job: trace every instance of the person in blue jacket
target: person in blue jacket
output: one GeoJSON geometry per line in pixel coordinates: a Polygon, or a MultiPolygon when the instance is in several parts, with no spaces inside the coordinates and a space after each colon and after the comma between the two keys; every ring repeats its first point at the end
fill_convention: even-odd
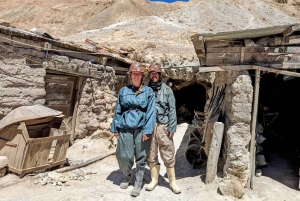
{"type": "Polygon", "coordinates": [[[142,83],[145,68],[139,63],[135,62],[129,68],[129,74],[132,84],[121,88],[119,92],[116,107],[112,124],[111,131],[118,139],[116,154],[119,166],[124,175],[124,179],[119,188],[127,189],[131,181],[131,170],[133,166],[135,157],[136,167],[136,178],[133,191],[131,192],[131,196],[135,197],[139,195],[141,190],[145,167],[147,163],[147,158],[151,140],[151,135],[154,129],[156,118],[156,102],[155,95],[152,89],[142,83]]]}

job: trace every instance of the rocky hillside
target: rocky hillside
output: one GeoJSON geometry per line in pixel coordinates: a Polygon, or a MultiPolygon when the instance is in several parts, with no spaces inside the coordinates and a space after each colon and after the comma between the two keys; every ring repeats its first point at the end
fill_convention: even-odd
{"type": "Polygon", "coordinates": [[[0,6],[0,22],[3,21],[11,23],[11,25],[24,30],[29,30],[34,27],[56,36],[64,36],[77,33],[84,30],[97,29],[119,22],[130,19],[146,16],[157,15],[166,12],[170,12],[183,7],[187,6],[192,3],[182,3],[182,2],[170,4],[164,3],[147,3],[146,0],[53,0],[49,1],[41,0],[2,0],[0,6]]]}
{"type": "Polygon", "coordinates": [[[188,3],[180,2],[170,4],[164,3],[147,3],[146,0],[54,0],[50,1],[36,0],[3,0],[0,6],[0,21],[7,21],[18,28],[29,30],[34,27],[49,33],[55,37],[61,37],[61,39],[80,43],[84,42],[87,38],[116,50],[130,50],[132,51],[128,56],[133,59],[145,62],[157,61],[162,63],[166,66],[175,66],[198,65],[199,63],[194,51],[190,38],[191,33],[196,32],[214,32],[229,31],[297,23],[300,22],[300,0],[289,0],[288,4],[282,4],[275,0],[251,0],[247,1],[231,0],[224,0],[220,1],[216,0],[209,1],[201,0],[190,0],[188,3]]]}

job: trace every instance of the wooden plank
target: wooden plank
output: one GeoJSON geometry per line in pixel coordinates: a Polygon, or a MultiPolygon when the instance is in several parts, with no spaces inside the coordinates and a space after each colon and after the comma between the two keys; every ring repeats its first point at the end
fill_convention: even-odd
{"type": "Polygon", "coordinates": [[[228,41],[209,41],[205,43],[205,45],[207,49],[209,48],[224,47],[228,47],[232,44],[228,41]]]}
{"type": "Polygon", "coordinates": [[[51,141],[45,141],[41,142],[41,144],[39,152],[39,156],[38,161],[36,165],[36,166],[40,166],[44,165],[48,163],[49,155],[52,143],[51,141]]]}
{"type": "Polygon", "coordinates": [[[70,137],[70,135],[64,135],[64,138],[63,138],[59,140],[57,140],[56,146],[55,148],[55,152],[53,156],[53,162],[60,161],[60,160],[64,160],[66,155],[67,147],[68,149],[68,144],[70,137]]]}
{"type": "Polygon", "coordinates": [[[238,65],[234,66],[224,66],[208,67],[202,67],[198,68],[198,72],[218,72],[223,71],[238,70],[238,71],[249,70],[253,69],[253,66],[251,65],[238,65]]]}
{"type": "Polygon", "coordinates": [[[18,126],[18,131],[19,129],[22,133],[22,135],[26,143],[28,143],[29,139],[29,135],[27,131],[27,128],[24,122],[20,122],[22,123],[18,126]]]}
{"type": "Polygon", "coordinates": [[[80,76],[77,82],[76,89],[75,105],[74,108],[72,120],[72,124],[71,137],[70,142],[71,140],[71,144],[73,144],[75,137],[75,131],[76,125],[77,115],[79,104],[79,103],[83,89],[84,86],[83,83],[85,80],[86,79],[82,76],[80,76]]]}
{"type": "Polygon", "coordinates": [[[14,167],[17,168],[21,168],[22,166],[25,152],[26,146],[27,145],[22,135],[24,134],[19,133],[21,134],[17,134],[19,135],[19,139],[18,143],[17,150],[15,157],[15,162],[16,160],[14,167]]]}
{"type": "Polygon", "coordinates": [[[244,48],[244,52],[247,53],[264,53],[262,52],[269,53],[284,53],[286,52],[286,48],[284,47],[264,47],[256,46],[254,47],[232,47],[214,48],[207,48],[207,53],[240,53],[244,48]]]}
{"type": "Polygon", "coordinates": [[[293,36],[281,37],[269,38],[269,45],[272,46],[290,45],[296,44],[300,44],[300,35],[295,35],[293,36]]]}
{"type": "Polygon", "coordinates": [[[250,173],[248,181],[248,188],[249,186],[252,190],[253,188],[253,179],[255,171],[255,157],[256,153],[255,149],[256,141],[256,127],[257,119],[258,101],[259,97],[260,79],[260,70],[256,69],[255,72],[255,78],[254,93],[254,97],[252,107],[251,127],[251,133],[250,152],[250,173]]]}
{"type": "Polygon", "coordinates": [[[36,124],[47,123],[45,122],[49,123],[54,117],[50,116],[52,117],[47,117],[38,119],[26,120],[23,121],[26,125],[27,126],[36,124]]]}
{"type": "Polygon", "coordinates": [[[15,125],[10,125],[5,128],[1,131],[0,132],[0,138],[2,138],[4,140],[9,141],[13,140],[16,134],[16,129],[17,129],[19,125],[13,124],[15,125]]]}
{"type": "Polygon", "coordinates": [[[28,169],[26,168],[36,167],[36,164],[38,160],[38,152],[40,145],[40,143],[36,143],[31,141],[28,145],[28,147],[25,158],[22,169],[28,169]]]}
{"type": "Polygon", "coordinates": [[[205,181],[206,184],[209,184],[213,182],[217,174],[217,166],[221,148],[223,136],[224,128],[224,124],[220,122],[215,122],[213,125],[213,133],[211,142],[209,150],[209,154],[207,160],[206,176],[205,181]]]}
{"type": "Polygon", "coordinates": [[[29,143],[39,143],[43,141],[50,141],[63,139],[67,138],[71,136],[71,134],[66,134],[68,135],[53,136],[41,138],[35,138],[37,139],[31,138],[29,139],[29,143]]]}
{"type": "Polygon", "coordinates": [[[290,35],[296,31],[299,31],[300,29],[300,25],[295,25],[291,26],[283,32],[283,36],[287,36],[290,35]]]}

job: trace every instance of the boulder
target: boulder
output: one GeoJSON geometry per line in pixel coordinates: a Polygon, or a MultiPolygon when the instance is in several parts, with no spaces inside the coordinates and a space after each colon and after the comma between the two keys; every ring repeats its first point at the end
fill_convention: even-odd
{"type": "Polygon", "coordinates": [[[105,139],[110,141],[113,137],[113,134],[111,132],[107,131],[98,130],[96,131],[91,135],[91,139],[105,139]]]}
{"type": "Polygon", "coordinates": [[[0,156],[0,169],[1,169],[7,166],[8,164],[8,158],[5,156],[0,156]]]}

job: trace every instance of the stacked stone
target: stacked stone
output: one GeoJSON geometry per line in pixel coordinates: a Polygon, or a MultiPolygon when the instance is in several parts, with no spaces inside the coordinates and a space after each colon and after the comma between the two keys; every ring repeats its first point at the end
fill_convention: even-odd
{"type": "Polygon", "coordinates": [[[102,131],[110,131],[111,118],[113,117],[114,111],[116,104],[117,99],[114,93],[114,83],[115,81],[112,76],[111,79],[101,80],[92,79],[88,78],[84,83],[83,92],[79,104],[77,115],[75,134],[75,138],[83,138],[97,132],[102,131]]]}
{"type": "Polygon", "coordinates": [[[0,119],[1,119],[12,110],[20,106],[25,106],[39,104],[44,104],[45,100],[44,98],[46,94],[45,87],[45,78],[46,73],[45,69],[41,68],[33,68],[26,65],[26,59],[5,59],[0,61],[0,115],[0,119]]]}
{"type": "Polygon", "coordinates": [[[251,139],[250,127],[251,119],[252,102],[253,92],[253,87],[251,83],[251,79],[248,72],[244,72],[230,71],[232,72],[218,73],[216,77],[216,84],[227,84],[225,98],[223,106],[226,114],[225,129],[225,156],[226,162],[224,168],[225,178],[220,184],[219,188],[222,194],[237,197],[239,198],[243,196],[245,186],[249,177],[250,170],[249,166],[250,162],[249,144],[251,139]]]}

